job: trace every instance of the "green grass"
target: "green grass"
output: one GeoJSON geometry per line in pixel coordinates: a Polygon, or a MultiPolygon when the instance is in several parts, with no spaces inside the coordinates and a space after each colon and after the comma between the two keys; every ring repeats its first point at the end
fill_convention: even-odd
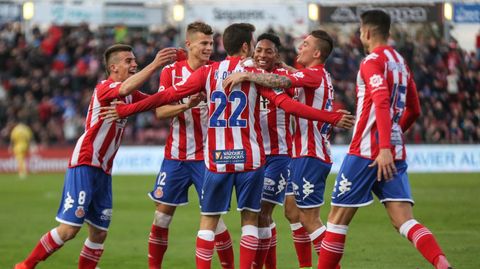
{"type": "MultiPolygon", "coordinates": [[[[479,203],[480,174],[412,174],[410,178],[416,204],[415,209],[416,218],[430,228],[443,248],[450,260],[457,269],[480,268],[480,220],[479,203]]],[[[20,180],[14,175],[0,175],[0,269],[9,269],[16,262],[23,259],[32,249],[42,234],[57,225],[54,219],[59,203],[63,182],[63,175],[57,174],[33,175],[25,180],[20,180]]],[[[103,257],[99,265],[102,269],[117,268],[147,268],[147,239],[153,216],[154,206],[146,194],[153,185],[154,180],[153,176],[117,176],[113,177],[114,205],[114,215],[103,257]]],[[[360,209],[350,228],[342,268],[347,269],[377,269],[432,268],[410,244],[407,240],[398,235],[391,226],[382,206],[378,202],[373,205],[360,209]]],[[[191,187],[191,203],[177,210],[170,229],[170,244],[164,262],[164,268],[194,268],[194,258],[195,238],[198,225],[199,213],[196,195],[191,187]]],[[[278,259],[279,269],[296,268],[296,260],[288,224],[283,216],[282,207],[275,210],[275,217],[278,229],[278,259]]],[[[75,268],[80,249],[86,237],[86,229],[82,229],[79,235],[46,261],[40,264],[37,268],[69,269],[75,268]]],[[[240,227],[239,212],[233,211],[225,216],[225,221],[232,234],[238,267],[238,256],[240,227]]],[[[326,197],[329,204],[328,194],[332,187],[333,176],[329,177],[326,197]]],[[[326,205],[322,209],[322,217],[325,221],[330,206],[326,205]]],[[[218,260],[214,260],[212,268],[219,268],[218,260]]]]}

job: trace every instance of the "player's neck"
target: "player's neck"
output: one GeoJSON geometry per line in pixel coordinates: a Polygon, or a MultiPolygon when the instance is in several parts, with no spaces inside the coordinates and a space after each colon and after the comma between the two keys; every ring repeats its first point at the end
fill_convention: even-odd
{"type": "Polygon", "coordinates": [[[189,67],[193,70],[195,70],[208,63],[206,62],[208,61],[203,61],[195,57],[190,57],[187,59],[187,63],[189,67]]]}
{"type": "Polygon", "coordinates": [[[369,53],[372,53],[376,48],[386,46],[388,45],[386,40],[380,39],[376,40],[372,40],[370,44],[369,45],[369,53]]]}
{"type": "Polygon", "coordinates": [[[109,77],[112,81],[117,82],[122,82],[126,80],[127,79],[121,79],[120,76],[119,76],[115,74],[110,74],[109,77]]]}

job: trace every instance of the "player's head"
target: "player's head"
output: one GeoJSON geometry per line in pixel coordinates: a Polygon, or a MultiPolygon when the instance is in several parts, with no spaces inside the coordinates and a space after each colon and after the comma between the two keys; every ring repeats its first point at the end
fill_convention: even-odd
{"type": "Polygon", "coordinates": [[[367,52],[370,52],[370,47],[372,42],[386,42],[389,36],[391,20],[390,16],[385,12],[381,10],[369,10],[361,14],[360,35],[360,39],[367,52]]]}
{"type": "Polygon", "coordinates": [[[234,55],[248,57],[252,56],[254,48],[253,46],[254,44],[253,33],[255,30],[255,26],[251,24],[247,23],[234,23],[227,27],[224,32],[223,37],[223,44],[227,54],[232,56],[234,55]]]}
{"type": "Polygon", "coordinates": [[[128,45],[120,44],[116,44],[107,48],[104,53],[104,63],[106,68],[107,74],[111,76],[115,81],[124,81],[129,77],[137,72],[137,68],[138,66],[136,62],[132,47],[128,45]]]}
{"type": "Polygon", "coordinates": [[[205,62],[209,60],[213,50],[213,31],[210,25],[202,22],[192,22],[187,27],[185,44],[189,52],[188,56],[193,57],[205,62]]]}
{"type": "Polygon", "coordinates": [[[302,65],[308,67],[324,63],[330,54],[333,49],[333,40],[328,33],[322,30],[314,30],[306,37],[302,43],[299,48],[299,52],[297,58],[297,62],[302,65]]]}
{"type": "Polygon", "coordinates": [[[277,35],[269,33],[262,33],[257,39],[257,43],[255,47],[254,56],[254,60],[257,66],[262,69],[269,71],[271,71],[279,59],[279,50],[281,45],[279,37],[277,35]]]}

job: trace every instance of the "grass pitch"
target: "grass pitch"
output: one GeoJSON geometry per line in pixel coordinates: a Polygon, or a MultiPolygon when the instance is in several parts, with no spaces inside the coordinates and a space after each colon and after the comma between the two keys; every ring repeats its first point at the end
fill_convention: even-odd
{"type": "MultiPolygon", "coordinates": [[[[416,205],[414,209],[416,218],[428,227],[434,233],[449,259],[457,269],[469,269],[480,268],[480,218],[479,205],[480,174],[411,174],[410,179],[416,205]]],[[[0,175],[0,269],[9,269],[16,262],[25,258],[44,233],[57,225],[54,219],[60,200],[63,183],[63,174],[30,175],[26,180],[19,180],[16,175],[0,175]]],[[[152,187],[156,176],[113,176],[114,208],[113,218],[103,257],[99,265],[101,269],[147,268],[147,240],[153,217],[154,206],[146,194],[152,187]]],[[[359,210],[356,217],[350,227],[345,253],[342,263],[342,269],[379,269],[432,268],[410,244],[407,240],[394,231],[381,204],[377,202],[359,210]]],[[[185,269],[194,267],[195,236],[198,228],[199,212],[197,197],[192,187],[190,193],[190,204],[178,209],[170,227],[169,247],[165,256],[163,268],[185,269]]],[[[278,239],[278,269],[289,269],[298,268],[288,223],[283,216],[283,208],[277,206],[274,217],[277,223],[278,239]]],[[[87,229],[82,229],[78,236],[67,244],[45,262],[39,264],[38,269],[66,269],[76,268],[79,252],[86,237],[87,229]]],[[[223,217],[233,237],[237,267],[240,230],[239,212],[232,211],[223,217]]],[[[334,177],[330,175],[326,191],[326,204],[321,210],[324,221],[329,211],[329,198],[334,177]]],[[[212,268],[221,268],[215,256],[212,268]]],[[[317,255],[313,255],[315,264],[317,255]]]]}

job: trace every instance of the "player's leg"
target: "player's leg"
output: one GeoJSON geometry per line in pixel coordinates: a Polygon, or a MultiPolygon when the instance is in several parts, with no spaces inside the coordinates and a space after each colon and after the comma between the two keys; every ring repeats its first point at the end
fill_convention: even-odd
{"type": "Polygon", "coordinates": [[[104,242],[106,238],[112,215],[112,193],[111,176],[105,173],[100,169],[97,170],[94,179],[93,186],[93,191],[90,197],[91,201],[88,206],[86,204],[85,221],[89,226],[89,234],[81,251],[78,263],[78,269],[95,269],[103,253],[104,246],[104,242]]]}
{"type": "Polygon", "coordinates": [[[447,260],[444,253],[440,247],[431,231],[414,219],[413,212],[413,200],[411,194],[408,176],[406,172],[407,168],[405,161],[396,161],[397,173],[393,179],[387,182],[380,182],[376,184],[373,189],[375,193],[384,204],[393,226],[402,235],[407,238],[424,257],[428,261],[438,269],[446,269],[451,267],[447,260]]]}
{"type": "Polygon", "coordinates": [[[20,145],[21,146],[15,146],[14,149],[14,154],[17,164],[17,166],[18,174],[20,178],[24,178],[27,176],[27,172],[26,157],[28,153],[28,148],[29,147],[20,145]]]}
{"type": "Polygon", "coordinates": [[[255,259],[255,268],[262,268],[265,263],[266,269],[276,269],[276,237],[275,224],[273,221],[272,216],[275,205],[283,205],[285,197],[285,190],[290,173],[289,166],[291,158],[287,156],[267,156],[267,160],[264,173],[264,181],[262,197],[261,210],[259,216],[259,245],[255,259]],[[275,232],[275,238],[272,236],[275,232]]]}
{"type": "Polygon", "coordinates": [[[258,215],[260,211],[263,187],[264,170],[263,167],[254,171],[248,172],[236,173],[235,178],[235,186],[238,205],[237,210],[241,212],[241,218],[242,232],[240,244],[240,269],[251,269],[254,262],[259,240],[258,235],[258,215]]]}
{"type": "Polygon", "coordinates": [[[148,261],[150,269],[160,269],[163,259],[168,247],[168,238],[169,226],[172,220],[176,207],[187,204],[188,202],[188,191],[189,187],[192,183],[190,168],[187,162],[175,160],[164,160],[155,182],[153,190],[147,195],[156,203],[156,209],[154,215],[154,219],[151,227],[148,242],[148,261]]]}
{"type": "Polygon", "coordinates": [[[148,242],[148,263],[150,269],[160,269],[162,264],[164,255],[168,247],[168,238],[169,226],[172,220],[176,207],[177,206],[163,204],[161,203],[156,203],[156,209],[154,214],[154,218],[149,235],[148,242]]]}
{"type": "Polygon", "coordinates": [[[216,173],[206,170],[204,182],[202,188],[200,200],[201,210],[200,229],[198,232],[196,243],[196,267],[199,269],[207,269],[211,268],[211,258],[212,260],[215,244],[215,233],[221,214],[227,213],[229,209],[233,186],[234,178],[233,174],[228,174],[216,173]]]}
{"type": "Polygon", "coordinates": [[[336,179],[334,189],[332,195],[332,206],[329,214],[326,233],[321,245],[318,264],[318,268],[327,269],[331,269],[338,268],[338,265],[343,255],[345,243],[348,227],[358,208],[371,204],[373,201],[373,197],[371,191],[376,180],[376,169],[372,169],[367,166],[371,163],[371,160],[351,155],[346,155],[336,179]]]}
{"type": "Polygon", "coordinates": [[[87,166],[79,166],[81,167],[70,168],[66,171],[62,197],[57,214],[56,220],[60,222],[59,226],[44,234],[39,241],[36,246],[24,261],[16,265],[16,268],[23,269],[35,268],[38,263],[45,260],[52,254],[63,246],[66,241],[73,239],[80,229],[84,222],[85,218],[85,209],[89,206],[93,192],[92,187],[92,181],[95,173],[95,169],[87,166]]]}
{"type": "MultiPolygon", "coordinates": [[[[229,232],[222,218],[220,218],[218,222],[217,226],[215,230],[215,248],[217,252],[221,265],[223,269],[234,269],[234,255],[231,237],[229,232]]],[[[201,200],[201,196],[203,184],[205,176],[205,165],[203,161],[192,161],[184,163],[188,165],[190,172],[190,176],[196,190],[199,200],[201,200]]]]}
{"type": "Polygon", "coordinates": [[[270,247],[272,236],[270,225],[272,222],[272,215],[275,204],[264,200],[261,203],[261,210],[258,219],[258,233],[259,239],[258,248],[256,253],[255,260],[253,268],[257,268],[261,269],[265,263],[268,251],[270,247]]]}
{"type": "Polygon", "coordinates": [[[284,210],[285,216],[289,222],[292,232],[292,236],[297,257],[300,268],[311,268],[312,264],[311,243],[308,232],[306,230],[302,225],[300,221],[300,211],[296,204],[294,195],[293,190],[293,186],[291,180],[288,181],[286,194],[284,210]]]}

